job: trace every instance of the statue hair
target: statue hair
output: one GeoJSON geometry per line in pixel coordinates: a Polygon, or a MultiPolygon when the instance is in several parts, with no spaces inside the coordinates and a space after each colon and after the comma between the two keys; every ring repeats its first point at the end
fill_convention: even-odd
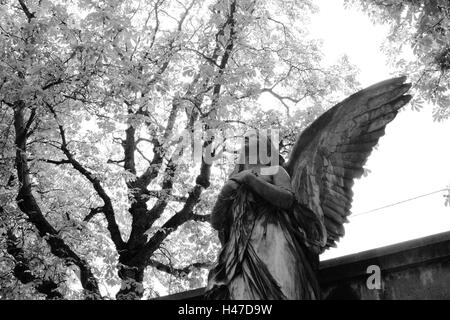
{"type": "MultiPolygon", "coordinates": [[[[278,165],[283,165],[285,162],[284,158],[279,154],[278,147],[274,145],[270,137],[264,133],[259,130],[254,130],[249,133],[256,133],[257,145],[257,152],[259,158],[259,152],[260,140],[265,139],[267,143],[267,147],[266,148],[268,157],[272,158],[271,162],[273,161],[272,152],[272,148],[278,154],[279,160],[278,165]]],[[[244,144],[239,152],[238,159],[244,158],[249,152],[248,148],[245,142],[249,140],[251,134],[247,133],[244,136],[244,144]]],[[[235,174],[239,173],[245,169],[245,163],[237,163],[236,164],[230,176],[230,177],[235,174]]]]}

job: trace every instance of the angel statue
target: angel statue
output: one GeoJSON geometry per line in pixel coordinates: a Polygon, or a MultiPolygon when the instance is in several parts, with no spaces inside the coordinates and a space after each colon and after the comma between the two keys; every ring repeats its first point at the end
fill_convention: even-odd
{"type": "Polygon", "coordinates": [[[324,113],[299,135],[287,161],[283,163],[270,138],[258,133],[246,137],[240,153],[240,160],[227,182],[222,188],[211,214],[211,225],[218,231],[222,247],[215,264],[210,271],[205,295],[206,299],[321,299],[321,293],[317,277],[319,255],[330,247],[335,247],[340,237],[344,236],[344,225],[350,212],[354,179],[362,176],[364,165],[373,148],[384,133],[386,125],[394,119],[399,109],[409,102],[411,95],[405,95],[412,85],[405,83],[406,76],[384,81],[357,92],[324,113]],[[270,146],[269,162],[265,164],[257,157],[256,161],[249,161],[249,150],[253,150],[256,142],[258,148],[265,143],[270,146]]]}

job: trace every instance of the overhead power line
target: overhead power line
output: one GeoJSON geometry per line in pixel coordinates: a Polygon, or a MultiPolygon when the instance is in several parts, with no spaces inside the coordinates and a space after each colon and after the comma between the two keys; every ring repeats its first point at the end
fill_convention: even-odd
{"type": "Polygon", "coordinates": [[[424,197],[432,195],[438,193],[450,190],[449,188],[445,188],[440,190],[439,190],[428,193],[404,200],[381,207],[367,211],[355,214],[350,215],[349,217],[351,218],[367,214],[377,211],[387,208],[395,206],[400,204],[418,199],[424,197]]]}

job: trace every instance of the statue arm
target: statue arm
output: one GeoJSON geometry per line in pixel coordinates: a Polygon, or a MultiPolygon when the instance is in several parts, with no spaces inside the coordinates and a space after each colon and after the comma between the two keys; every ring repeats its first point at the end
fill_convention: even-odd
{"type": "Polygon", "coordinates": [[[237,189],[238,185],[235,181],[229,180],[223,187],[220,192],[217,199],[212,211],[210,221],[212,227],[220,232],[226,225],[229,218],[230,212],[230,207],[233,201],[233,192],[237,189]]]}
{"type": "Polygon", "coordinates": [[[280,166],[273,178],[273,184],[266,181],[260,178],[255,175],[250,173],[246,175],[243,181],[251,190],[269,202],[277,207],[284,209],[289,209],[292,205],[294,201],[294,196],[291,187],[290,178],[286,171],[280,166]]]}

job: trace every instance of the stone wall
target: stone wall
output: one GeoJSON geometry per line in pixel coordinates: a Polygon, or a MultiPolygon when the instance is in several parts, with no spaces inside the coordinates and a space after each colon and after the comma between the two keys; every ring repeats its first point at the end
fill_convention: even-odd
{"type": "MultiPolygon", "coordinates": [[[[389,246],[366,251],[321,262],[319,274],[319,278],[323,291],[323,298],[332,300],[339,299],[378,300],[431,299],[450,299],[450,232],[446,232],[389,246]],[[377,288],[376,275],[374,271],[367,270],[369,266],[379,271],[379,288],[377,288]]],[[[203,288],[159,298],[169,300],[183,300],[202,299],[203,288]]]]}
{"type": "Polygon", "coordinates": [[[334,259],[322,262],[319,275],[325,298],[332,299],[374,299],[378,300],[411,299],[450,299],[450,232],[447,232],[405,242],[334,259]],[[367,272],[368,266],[378,266],[380,271],[380,289],[368,288],[367,281],[374,272],[367,272]]]}

